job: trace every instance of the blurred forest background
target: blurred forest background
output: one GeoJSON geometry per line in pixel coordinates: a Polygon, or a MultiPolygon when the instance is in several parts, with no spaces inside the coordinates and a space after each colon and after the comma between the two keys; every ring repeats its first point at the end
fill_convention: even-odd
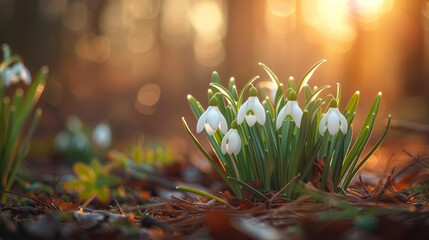
{"type": "MultiPolygon", "coordinates": [[[[38,133],[39,141],[50,139],[64,127],[65,119],[74,114],[92,126],[101,121],[109,122],[116,143],[129,142],[138,137],[162,139],[183,150],[196,150],[188,141],[180,117],[185,116],[191,124],[196,123],[185,97],[189,92],[207,106],[206,94],[212,71],[218,71],[224,84],[233,75],[239,87],[255,75],[261,75],[261,82],[270,79],[257,63],[264,62],[285,82],[291,75],[298,79],[319,59],[328,59],[312,77],[309,86],[342,83],[343,99],[340,109],[356,90],[361,91],[361,101],[358,107],[357,118],[361,123],[378,91],[383,91],[383,101],[378,123],[383,126],[389,112],[393,118],[429,124],[429,1],[417,0],[246,0],[237,1],[215,0],[48,0],[0,0],[0,43],[9,43],[14,52],[22,56],[26,65],[34,75],[43,64],[49,66],[50,73],[45,92],[39,104],[45,111],[38,133]]],[[[389,135],[398,141],[397,146],[403,148],[410,138],[394,132],[389,135]]],[[[424,149],[428,137],[418,136],[420,149],[424,149]]],[[[389,155],[383,147],[375,157],[384,158],[389,155]]]]}

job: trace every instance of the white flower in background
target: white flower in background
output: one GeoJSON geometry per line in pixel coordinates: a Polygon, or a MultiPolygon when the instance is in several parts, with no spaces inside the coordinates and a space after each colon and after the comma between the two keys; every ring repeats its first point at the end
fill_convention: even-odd
{"type": "Polygon", "coordinates": [[[224,137],[221,144],[221,150],[223,154],[233,154],[237,156],[241,149],[241,141],[240,136],[237,130],[237,122],[234,120],[231,124],[231,128],[228,132],[224,137]]]}
{"type": "Polygon", "coordinates": [[[209,135],[213,135],[219,127],[222,133],[225,134],[227,133],[228,129],[227,123],[225,118],[220,111],[217,106],[217,101],[215,97],[210,98],[210,105],[207,109],[200,117],[198,120],[197,125],[197,132],[200,133],[205,127],[205,129],[209,135]]]}
{"type": "Polygon", "coordinates": [[[112,135],[110,127],[105,123],[99,123],[94,129],[92,133],[92,138],[95,143],[103,148],[106,148],[110,146],[112,138],[112,135]]]}
{"type": "Polygon", "coordinates": [[[301,119],[303,114],[303,112],[300,108],[297,101],[297,97],[296,93],[292,90],[289,96],[289,100],[284,107],[280,110],[276,120],[276,125],[277,129],[280,129],[284,120],[288,117],[290,117],[292,121],[294,121],[297,127],[300,128],[301,119]]]}
{"type": "Polygon", "coordinates": [[[270,79],[269,81],[265,81],[261,82],[258,83],[258,87],[259,89],[263,88],[266,92],[266,97],[267,95],[272,103],[276,102],[275,101],[275,98],[277,91],[278,88],[277,87],[270,79]]]}
{"type": "Polygon", "coordinates": [[[4,85],[7,87],[11,85],[11,84],[15,84],[19,82],[19,80],[22,80],[25,84],[29,85],[31,83],[32,79],[29,70],[21,63],[19,62],[14,64],[11,68],[6,69],[4,73],[4,85]]]}
{"type": "Polygon", "coordinates": [[[346,135],[348,128],[347,121],[343,115],[340,112],[337,106],[337,101],[333,98],[330,103],[330,107],[328,111],[328,112],[323,115],[319,124],[319,132],[323,135],[327,129],[331,135],[332,136],[336,135],[339,129],[341,129],[342,133],[346,135]]]}
{"type": "Polygon", "coordinates": [[[266,120],[266,116],[264,108],[257,97],[257,91],[255,87],[252,87],[250,90],[248,99],[240,108],[237,115],[237,122],[239,125],[243,123],[244,119],[246,119],[247,124],[251,127],[255,124],[256,120],[260,125],[264,125],[266,120]]]}

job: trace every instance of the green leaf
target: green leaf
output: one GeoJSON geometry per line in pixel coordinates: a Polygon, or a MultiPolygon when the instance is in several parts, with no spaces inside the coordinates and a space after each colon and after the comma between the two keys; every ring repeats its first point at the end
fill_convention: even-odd
{"type": "Polygon", "coordinates": [[[378,114],[379,108],[381,102],[382,96],[382,94],[383,93],[379,92],[376,97],[374,101],[367,117],[364,124],[363,123],[363,127],[368,126],[369,126],[372,121],[373,121],[372,118],[371,114],[374,114],[374,118],[376,118],[377,114],[378,114]]]}
{"type": "Polygon", "coordinates": [[[228,103],[232,106],[232,110],[233,110],[235,114],[237,114],[238,108],[233,96],[231,94],[226,88],[221,85],[217,83],[210,83],[210,87],[211,86],[219,90],[220,93],[227,99],[228,103]]]}
{"type": "Polygon", "coordinates": [[[109,187],[105,186],[101,186],[103,187],[99,187],[95,188],[95,190],[97,197],[101,202],[105,203],[109,202],[110,198],[110,191],[109,187]]]}
{"type": "Polygon", "coordinates": [[[387,135],[388,131],[389,131],[391,122],[391,115],[389,115],[387,125],[381,137],[376,144],[371,150],[362,160],[356,168],[354,169],[352,174],[353,174],[352,178],[356,175],[359,170],[366,162],[375,152],[379,147],[382,143],[387,135]]]}
{"type": "Polygon", "coordinates": [[[1,72],[7,67],[13,63],[16,62],[22,62],[22,60],[18,55],[14,55],[2,62],[0,62],[0,72],[1,72]]]}
{"type": "Polygon", "coordinates": [[[217,72],[215,70],[212,74],[212,78],[211,79],[212,83],[216,83],[221,84],[221,81],[219,76],[217,72]]]}
{"type": "Polygon", "coordinates": [[[121,181],[121,179],[115,176],[99,176],[97,179],[97,185],[102,186],[113,186],[119,184],[121,181]]]}
{"type": "Polygon", "coordinates": [[[270,78],[276,86],[276,88],[279,88],[280,84],[280,83],[277,76],[275,75],[273,71],[264,64],[261,62],[257,63],[264,68],[264,69],[268,74],[270,78]]]}
{"type": "Polygon", "coordinates": [[[351,98],[346,106],[344,110],[344,115],[347,120],[347,121],[350,126],[351,122],[351,118],[352,116],[355,112],[358,104],[360,92],[358,91],[356,91],[354,95],[351,98]]]}
{"type": "Polygon", "coordinates": [[[341,87],[339,83],[337,83],[337,98],[336,98],[338,106],[340,105],[341,97],[341,87]]]}
{"type": "Polygon", "coordinates": [[[241,197],[241,192],[239,192],[239,190],[236,185],[231,184],[229,180],[227,179],[225,169],[222,169],[217,163],[204,149],[190,130],[184,118],[182,116],[182,121],[186,131],[191,138],[194,143],[207,159],[219,174],[227,183],[238,197],[241,197]]]}
{"type": "Polygon", "coordinates": [[[248,191],[254,194],[255,196],[264,201],[268,201],[270,199],[263,194],[257,190],[246,183],[236,178],[232,177],[229,177],[227,178],[239,184],[248,191]]]}
{"type": "Polygon", "coordinates": [[[238,94],[236,86],[234,77],[231,77],[229,83],[229,91],[233,97],[235,101],[238,101],[238,94]]]}
{"type": "Polygon", "coordinates": [[[37,109],[32,120],[30,127],[26,136],[21,146],[17,157],[11,172],[10,173],[8,177],[8,181],[6,187],[6,191],[9,191],[15,179],[16,174],[20,166],[23,159],[27,153],[29,148],[32,137],[40,121],[42,113],[42,109],[37,109]]]}
{"type": "Polygon", "coordinates": [[[238,109],[242,104],[244,96],[245,93],[247,89],[253,82],[259,78],[259,76],[256,76],[254,77],[245,84],[245,85],[240,92],[239,97],[237,104],[238,109]]]}
{"type": "Polygon", "coordinates": [[[309,104],[315,99],[316,99],[319,94],[325,89],[330,88],[330,86],[329,85],[325,85],[319,88],[315,91],[313,93],[308,99],[305,104],[303,108],[303,109],[307,109],[309,104]]]}
{"type": "Polygon", "coordinates": [[[321,59],[309,70],[308,71],[303,77],[298,86],[298,90],[297,94],[298,96],[304,86],[309,80],[313,74],[316,69],[323,63],[327,61],[325,59],[321,59]]]}
{"type": "Polygon", "coordinates": [[[207,159],[215,168],[220,175],[224,177],[225,175],[225,174],[224,170],[221,169],[216,162],[204,149],[193,134],[190,130],[184,118],[185,117],[182,117],[182,121],[186,131],[191,138],[194,143],[207,159]]]}
{"type": "Polygon", "coordinates": [[[24,120],[25,120],[33,106],[34,106],[40,97],[44,89],[46,80],[47,79],[47,75],[49,71],[47,67],[45,66],[46,67],[42,67],[35,79],[28,90],[27,91],[24,101],[19,109],[17,119],[19,122],[19,127],[22,125],[24,120]]]}
{"type": "Polygon", "coordinates": [[[200,104],[192,95],[188,94],[187,97],[189,103],[191,108],[195,115],[197,119],[204,113],[204,110],[200,104]]]}
{"type": "Polygon", "coordinates": [[[195,189],[187,187],[181,186],[177,186],[176,189],[181,190],[187,192],[193,193],[201,196],[206,197],[210,199],[213,199],[221,203],[226,204],[228,203],[224,200],[218,197],[208,193],[195,189]]]}
{"type": "Polygon", "coordinates": [[[86,185],[86,181],[84,180],[76,179],[74,180],[70,180],[66,182],[63,184],[63,188],[72,190],[73,189],[77,189],[81,188],[86,185]]]}
{"type": "Polygon", "coordinates": [[[312,96],[312,92],[311,88],[307,85],[304,85],[304,90],[306,102],[307,102],[310,97],[312,96]]]}
{"type": "Polygon", "coordinates": [[[84,163],[80,162],[76,162],[73,166],[73,169],[75,173],[78,177],[79,179],[88,181],[92,181],[96,176],[95,172],[92,170],[90,166],[84,163]]]}

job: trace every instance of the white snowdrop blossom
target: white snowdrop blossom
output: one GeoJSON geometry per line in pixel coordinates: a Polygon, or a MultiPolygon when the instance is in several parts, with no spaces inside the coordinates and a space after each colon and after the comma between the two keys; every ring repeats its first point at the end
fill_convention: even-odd
{"type": "Polygon", "coordinates": [[[347,120],[345,118],[340,112],[337,106],[336,100],[334,98],[332,102],[331,100],[331,106],[328,111],[328,112],[323,115],[319,124],[319,133],[323,135],[327,129],[332,136],[336,135],[339,129],[343,132],[341,133],[346,134],[348,130],[347,120]]]}
{"type": "Polygon", "coordinates": [[[276,125],[277,129],[280,129],[284,120],[289,116],[295,123],[298,128],[300,128],[301,119],[303,114],[303,112],[300,108],[297,101],[297,97],[296,93],[292,90],[289,94],[289,100],[284,107],[280,110],[276,120],[276,125]]]}
{"type": "Polygon", "coordinates": [[[32,79],[29,70],[21,63],[19,62],[15,64],[10,68],[6,69],[4,73],[4,85],[7,87],[11,85],[19,82],[19,80],[22,80],[25,84],[29,85],[31,83],[32,79]]]}
{"type": "Polygon", "coordinates": [[[277,118],[276,125],[277,129],[280,129],[284,120],[289,116],[295,123],[298,128],[300,127],[301,120],[303,113],[303,112],[300,108],[297,101],[288,101],[284,107],[279,111],[279,114],[277,118]]]}
{"type": "Polygon", "coordinates": [[[216,131],[219,128],[222,133],[226,134],[228,130],[228,126],[225,118],[220,111],[217,106],[217,101],[215,97],[211,97],[213,98],[210,101],[210,105],[207,109],[200,117],[198,120],[197,125],[197,132],[199,133],[204,129],[206,130],[209,135],[213,135],[216,131]]]}
{"type": "Polygon", "coordinates": [[[241,141],[240,136],[237,129],[237,124],[235,121],[231,124],[231,128],[228,132],[224,137],[221,144],[221,150],[223,154],[233,154],[237,156],[241,149],[241,141]]]}
{"type": "Polygon", "coordinates": [[[104,123],[99,123],[94,129],[92,133],[92,138],[95,143],[100,146],[104,148],[106,148],[110,146],[112,139],[112,133],[110,128],[108,124],[104,123]]]}
{"type": "Polygon", "coordinates": [[[264,125],[266,120],[266,116],[264,108],[257,97],[257,92],[256,88],[252,87],[250,90],[250,95],[248,99],[240,108],[237,115],[237,122],[240,126],[243,122],[245,118],[247,123],[251,128],[256,122],[257,121],[260,125],[264,125]]]}

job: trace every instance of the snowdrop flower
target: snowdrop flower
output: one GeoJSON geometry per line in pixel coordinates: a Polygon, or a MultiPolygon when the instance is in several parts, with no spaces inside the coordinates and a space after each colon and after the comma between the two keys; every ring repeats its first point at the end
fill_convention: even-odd
{"type": "Polygon", "coordinates": [[[217,106],[217,100],[214,96],[210,100],[210,105],[207,109],[200,117],[197,123],[197,132],[200,133],[205,127],[205,129],[209,135],[213,135],[219,127],[220,129],[221,133],[226,134],[228,129],[226,120],[225,118],[220,111],[217,106]]]}
{"type": "Polygon", "coordinates": [[[300,108],[297,101],[297,97],[296,93],[292,90],[289,96],[289,100],[284,107],[280,110],[276,121],[276,125],[277,129],[280,129],[284,120],[288,117],[290,117],[295,123],[298,128],[300,127],[301,120],[303,113],[303,112],[300,108]]]}
{"type": "Polygon", "coordinates": [[[251,128],[255,123],[256,121],[263,126],[266,120],[266,116],[264,108],[257,98],[257,91],[255,87],[252,87],[249,92],[249,96],[250,95],[248,99],[240,108],[237,115],[237,122],[240,126],[243,122],[245,118],[247,123],[251,128]]]}
{"type": "Polygon", "coordinates": [[[235,119],[231,124],[231,128],[228,132],[224,137],[221,144],[221,150],[223,154],[233,154],[237,156],[241,149],[241,141],[240,136],[237,130],[237,123],[235,119]]]}
{"type": "Polygon", "coordinates": [[[319,124],[319,131],[322,135],[326,132],[327,128],[332,136],[336,135],[339,129],[341,129],[342,133],[346,135],[348,128],[347,122],[345,118],[340,112],[337,106],[337,101],[333,98],[330,103],[330,107],[328,111],[328,112],[323,115],[319,124]]]}
{"type": "Polygon", "coordinates": [[[111,130],[108,124],[104,123],[99,123],[94,129],[92,133],[92,138],[95,143],[103,148],[105,148],[109,147],[111,143],[112,135],[111,130]]]}
{"type": "Polygon", "coordinates": [[[14,64],[11,68],[6,69],[4,73],[4,85],[7,87],[20,81],[21,79],[25,84],[29,85],[31,83],[32,79],[28,69],[21,63],[19,62],[14,64]]]}

